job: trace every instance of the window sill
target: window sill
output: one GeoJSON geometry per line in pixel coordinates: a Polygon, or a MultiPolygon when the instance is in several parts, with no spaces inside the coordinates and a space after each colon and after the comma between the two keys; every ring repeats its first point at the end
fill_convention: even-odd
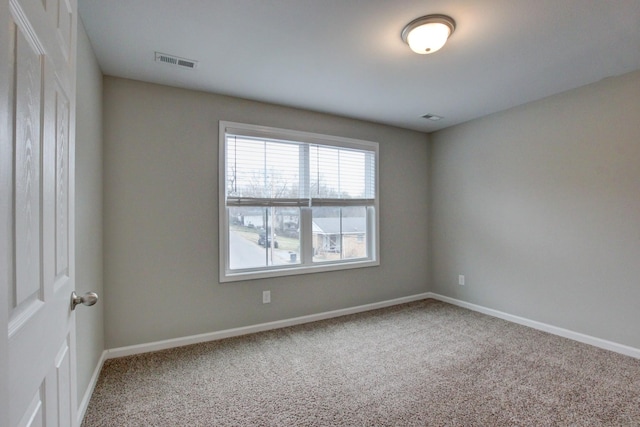
{"type": "Polygon", "coordinates": [[[220,281],[221,283],[252,280],[288,276],[300,275],[324,272],[347,270],[380,266],[379,260],[366,260],[359,260],[351,262],[344,261],[332,263],[315,264],[307,266],[299,265],[292,267],[284,266],[279,268],[275,267],[267,271],[263,270],[257,271],[249,270],[226,272],[221,268],[220,281]]]}

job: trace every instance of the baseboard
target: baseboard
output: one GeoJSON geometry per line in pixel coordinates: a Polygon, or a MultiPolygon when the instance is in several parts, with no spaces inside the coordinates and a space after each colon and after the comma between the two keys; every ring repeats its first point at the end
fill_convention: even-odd
{"type": "Polygon", "coordinates": [[[91,398],[98,380],[101,370],[107,357],[107,350],[103,351],[99,360],[94,370],[88,386],[85,392],[82,400],[79,405],[77,413],[77,421],[76,425],[78,426],[82,425],[83,420],[91,398]]]}
{"type": "MultiPolygon", "coordinates": [[[[106,350],[103,354],[99,366],[100,368],[104,360],[156,351],[254,333],[297,325],[391,306],[424,299],[431,298],[532,328],[639,359],[640,359],[640,349],[609,341],[540,322],[467,302],[435,293],[428,292],[410,296],[326,312],[254,325],[202,334],[129,346],[120,347],[106,350]]],[[[85,396],[79,410],[83,408],[83,415],[94,385],[94,378],[92,378],[92,385],[85,396]]],[[[99,373],[98,368],[94,374],[95,382],[99,373]]]]}
{"type": "Polygon", "coordinates": [[[506,313],[438,294],[430,292],[426,294],[425,298],[431,298],[474,311],[478,312],[546,332],[576,341],[591,345],[635,358],[640,359],[640,349],[609,341],[569,330],[540,322],[506,313]]]}
{"type": "Polygon", "coordinates": [[[420,300],[428,298],[430,294],[424,293],[405,297],[389,300],[321,313],[276,321],[243,327],[190,336],[136,345],[110,349],[106,351],[106,359],[115,358],[156,351],[188,345],[217,340],[286,327],[353,314],[420,300]]]}

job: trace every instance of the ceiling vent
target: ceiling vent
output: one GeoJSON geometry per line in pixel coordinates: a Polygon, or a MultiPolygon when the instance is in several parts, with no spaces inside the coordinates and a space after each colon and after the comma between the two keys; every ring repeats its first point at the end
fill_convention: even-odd
{"type": "Polygon", "coordinates": [[[444,117],[433,114],[428,113],[421,117],[432,121],[438,121],[442,119],[444,117]]]}
{"type": "Polygon", "coordinates": [[[189,69],[193,69],[197,67],[198,62],[197,61],[166,54],[158,52],[155,52],[155,61],[169,65],[171,65],[189,69]]]}

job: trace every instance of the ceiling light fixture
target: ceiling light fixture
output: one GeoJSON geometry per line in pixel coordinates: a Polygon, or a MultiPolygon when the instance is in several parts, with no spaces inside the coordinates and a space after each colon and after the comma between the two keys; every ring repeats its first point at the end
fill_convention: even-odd
{"type": "Polygon", "coordinates": [[[419,54],[429,54],[437,51],[442,48],[455,29],[456,25],[454,20],[450,16],[434,14],[421,17],[412,21],[404,27],[401,34],[402,40],[415,52],[419,54]]]}

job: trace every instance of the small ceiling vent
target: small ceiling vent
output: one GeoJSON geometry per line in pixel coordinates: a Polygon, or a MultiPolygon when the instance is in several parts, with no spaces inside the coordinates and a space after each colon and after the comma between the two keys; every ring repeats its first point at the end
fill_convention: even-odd
{"type": "Polygon", "coordinates": [[[197,61],[166,54],[158,52],[155,52],[155,61],[166,64],[180,67],[185,68],[192,69],[196,68],[198,63],[197,61]]]}
{"type": "Polygon", "coordinates": [[[444,117],[433,114],[428,113],[421,117],[432,121],[438,121],[442,119],[444,117]]]}

